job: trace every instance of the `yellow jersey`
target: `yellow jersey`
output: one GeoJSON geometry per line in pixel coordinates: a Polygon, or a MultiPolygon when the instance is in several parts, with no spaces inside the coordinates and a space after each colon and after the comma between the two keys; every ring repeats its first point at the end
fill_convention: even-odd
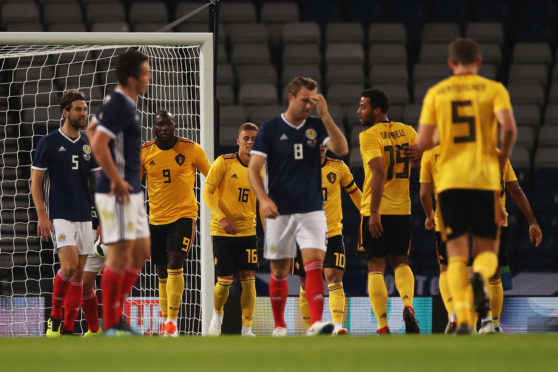
{"type": "MultiPolygon", "coordinates": [[[[505,164],[501,179],[499,191],[500,202],[502,207],[506,210],[506,200],[505,183],[508,182],[518,181],[517,177],[512,167],[509,158],[505,164]]],[[[503,226],[508,227],[508,220],[507,215],[505,222],[503,226]]]]}
{"type": "Polygon", "coordinates": [[[455,75],[443,80],[429,89],[424,99],[419,121],[420,125],[435,125],[438,130],[440,145],[440,156],[436,184],[438,192],[450,189],[498,190],[499,166],[496,147],[497,143],[498,125],[495,113],[503,109],[511,109],[509,93],[501,83],[490,80],[474,74],[455,75]]]}
{"type": "Polygon", "coordinates": [[[322,191],[324,198],[324,211],[326,216],[328,232],[328,237],[330,237],[342,234],[343,225],[342,222],[343,217],[341,201],[341,186],[349,194],[356,207],[359,209],[362,195],[358,187],[354,182],[354,178],[347,165],[341,160],[326,157],[325,162],[322,166],[322,191]]]}
{"type": "Polygon", "coordinates": [[[435,182],[434,184],[435,175],[437,171],[437,164],[439,156],[439,145],[424,152],[422,156],[419,183],[432,183],[432,191],[435,197],[436,205],[434,217],[435,227],[435,231],[440,231],[440,209],[437,207],[438,203],[435,182]]]}
{"type": "Polygon", "coordinates": [[[256,194],[252,191],[248,178],[248,170],[247,165],[242,162],[237,154],[221,155],[217,158],[209,171],[206,181],[206,188],[210,186],[215,189],[215,198],[211,200],[206,199],[206,203],[211,211],[211,235],[216,236],[227,236],[231,237],[248,236],[256,235],[256,219],[257,199],[256,194]],[[232,235],[225,232],[221,226],[220,221],[227,216],[235,225],[237,229],[236,235],[232,235]]]}
{"type": "Polygon", "coordinates": [[[172,148],[165,150],[160,149],[154,140],[144,143],[140,153],[140,177],[146,179],[149,205],[149,223],[155,225],[169,224],[181,218],[187,218],[196,219],[198,215],[198,205],[195,194],[194,187],[196,176],[196,169],[200,171],[203,175],[207,175],[211,165],[203,149],[198,144],[191,140],[179,137],[176,143],[172,148]]]}
{"type": "Polygon", "coordinates": [[[386,178],[380,208],[380,215],[411,215],[411,206],[409,188],[409,181],[411,166],[410,159],[406,157],[404,152],[406,148],[415,144],[417,137],[416,131],[410,126],[399,122],[381,122],[360,133],[359,137],[361,154],[363,162],[365,177],[363,187],[363,196],[360,209],[363,216],[370,216],[370,207],[372,195],[372,181],[373,175],[368,162],[375,158],[383,156],[386,178]]]}

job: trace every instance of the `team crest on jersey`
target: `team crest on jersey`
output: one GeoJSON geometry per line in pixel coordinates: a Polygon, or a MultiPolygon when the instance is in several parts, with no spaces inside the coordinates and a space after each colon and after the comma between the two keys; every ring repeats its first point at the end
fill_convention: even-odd
{"type": "Polygon", "coordinates": [[[91,147],[88,145],[83,145],[82,150],[83,148],[84,153],[83,156],[86,161],[89,161],[91,158],[91,147]]]}
{"type": "Polygon", "coordinates": [[[179,154],[175,156],[175,160],[178,165],[182,165],[185,161],[185,156],[183,154],[179,154]]]}
{"type": "Polygon", "coordinates": [[[328,181],[332,184],[334,184],[336,180],[337,175],[335,173],[331,172],[329,173],[328,173],[326,177],[328,181]]]}
{"type": "Polygon", "coordinates": [[[317,134],[315,130],[311,128],[310,128],[306,130],[305,134],[307,138],[307,143],[310,147],[314,147],[317,145],[317,141],[316,138],[317,134]]]}

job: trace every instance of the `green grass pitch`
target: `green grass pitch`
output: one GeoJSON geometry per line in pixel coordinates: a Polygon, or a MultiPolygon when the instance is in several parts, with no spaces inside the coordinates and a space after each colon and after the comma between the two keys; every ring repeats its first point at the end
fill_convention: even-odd
{"type": "Polygon", "coordinates": [[[352,337],[296,337],[278,338],[266,337],[246,338],[237,336],[207,337],[180,337],[175,339],[154,337],[116,338],[88,338],[68,337],[60,339],[30,338],[0,338],[0,365],[2,371],[117,371],[224,371],[341,371],[345,372],[382,371],[508,371],[537,372],[558,370],[558,334],[528,335],[494,335],[458,337],[454,336],[428,335],[352,337]]]}

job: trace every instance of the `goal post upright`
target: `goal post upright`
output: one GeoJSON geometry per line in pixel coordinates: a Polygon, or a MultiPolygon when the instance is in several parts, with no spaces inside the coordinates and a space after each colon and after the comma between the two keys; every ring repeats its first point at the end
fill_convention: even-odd
{"type": "MultiPolygon", "coordinates": [[[[2,32],[0,36],[0,45],[7,46],[35,45],[88,46],[106,47],[163,46],[198,46],[200,51],[199,62],[199,87],[200,101],[199,105],[200,143],[210,161],[213,162],[214,156],[214,58],[213,33],[105,33],[83,32],[72,33],[58,32],[39,33],[35,32],[2,32]]],[[[210,229],[210,213],[205,203],[201,202],[205,177],[200,174],[200,200],[198,200],[200,208],[200,243],[201,291],[200,297],[201,315],[201,334],[206,336],[213,309],[213,297],[214,271],[210,229]]],[[[49,50],[42,50],[38,54],[50,54],[49,50]]]]}

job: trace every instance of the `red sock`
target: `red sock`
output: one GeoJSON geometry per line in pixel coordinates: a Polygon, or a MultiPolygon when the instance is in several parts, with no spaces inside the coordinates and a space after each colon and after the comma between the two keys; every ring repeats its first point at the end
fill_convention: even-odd
{"type": "Polygon", "coordinates": [[[98,305],[98,300],[95,291],[91,290],[88,294],[83,294],[81,305],[83,313],[88,325],[88,329],[92,332],[97,332],[99,328],[98,305]]]}
{"type": "Polygon", "coordinates": [[[133,286],[136,282],[138,277],[141,272],[141,268],[137,268],[130,264],[125,270],[121,285],[121,289],[120,293],[121,297],[119,313],[119,318],[122,314],[123,308],[127,297],[130,293],[133,286]]]}
{"type": "Polygon", "coordinates": [[[64,298],[66,295],[70,282],[70,278],[67,278],[63,275],[61,270],[58,271],[54,279],[53,291],[52,300],[52,308],[50,316],[55,319],[60,320],[63,318],[63,310],[64,298]]]}
{"type": "Polygon", "coordinates": [[[121,299],[120,290],[123,279],[123,275],[117,273],[106,266],[105,265],[101,280],[101,288],[103,296],[103,314],[104,328],[108,329],[114,326],[119,320],[121,313],[117,312],[121,307],[121,299]]]}
{"type": "Polygon", "coordinates": [[[319,260],[313,260],[303,265],[306,273],[306,282],[305,286],[306,296],[309,305],[311,324],[317,321],[321,321],[322,319],[324,296],[323,271],[323,261],[319,260]]]}
{"type": "Polygon", "coordinates": [[[75,321],[77,317],[80,307],[81,300],[83,289],[83,283],[81,282],[72,281],[64,299],[64,306],[65,310],[63,330],[73,332],[74,328],[75,321]]]}
{"type": "Polygon", "coordinates": [[[278,278],[271,274],[269,285],[269,292],[275,324],[275,327],[286,327],[284,319],[284,309],[288,294],[288,281],[287,283],[288,276],[283,278],[278,278]]]}

